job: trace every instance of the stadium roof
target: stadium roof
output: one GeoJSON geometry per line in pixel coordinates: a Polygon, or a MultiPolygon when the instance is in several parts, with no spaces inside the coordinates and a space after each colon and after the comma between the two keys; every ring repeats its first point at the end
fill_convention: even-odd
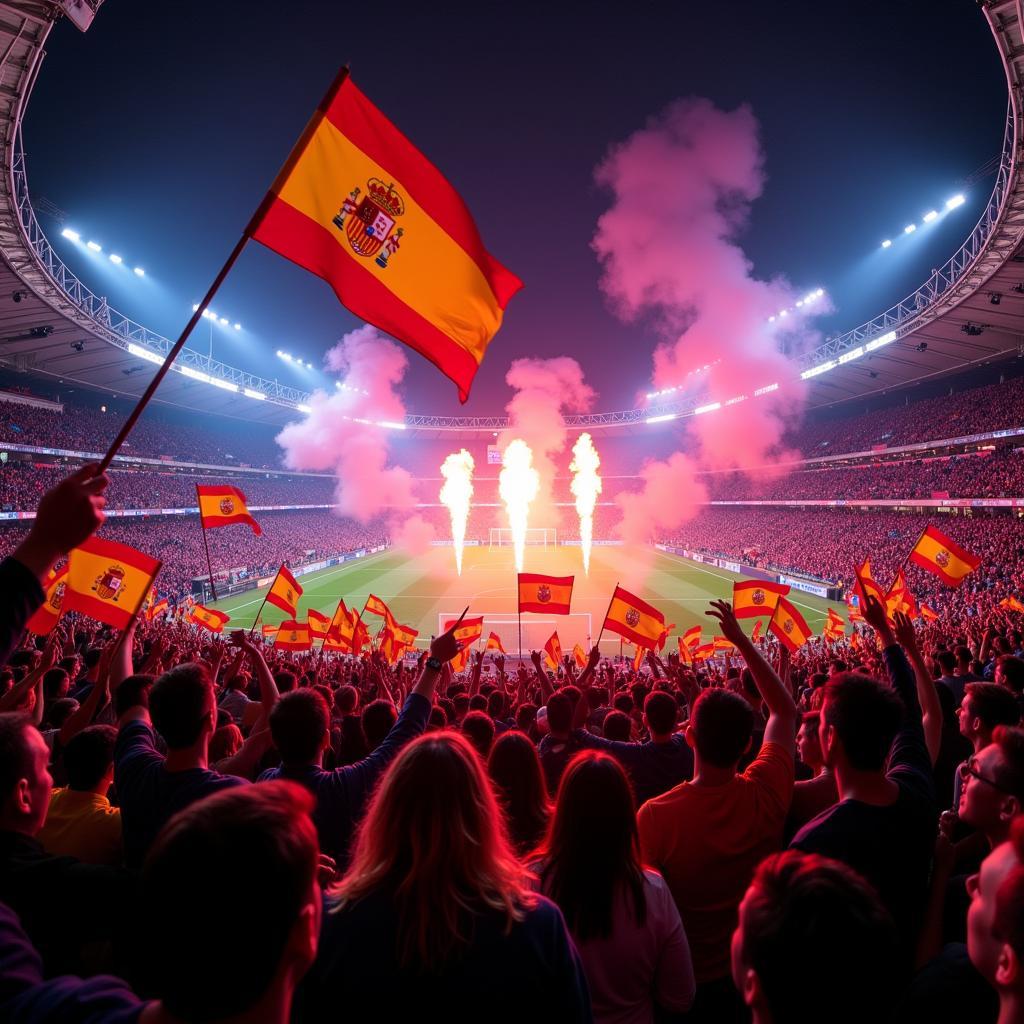
{"type": "MultiPolygon", "coordinates": [[[[1007,76],[1009,100],[1004,144],[993,193],[982,216],[962,247],[913,294],[867,323],[830,340],[801,359],[800,367],[809,384],[811,408],[866,396],[1024,354],[1024,181],[1019,163],[1024,126],[1024,40],[1018,4],[1012,0],[990,0],[981,5],[1007,76]]],[[[0,45],[7,57],[0,67],[0,126],[3,174],[0,188],[0,366],[132,399],[142,392],[171,342],[108,307],[105,299],[94,294],[60,261],[35,218],[20,144],[21,124],[49,31],[63,11],[59,2],[25,0],[0,7],[0,45]]],[[[160,388],[157,400],[183,408],[281,424],[301,413],[310,396],[300,390],[257,377],[187,348],[160,388]]],[[[649,407],[572,418],[571,426],[614,430],[649,429],[648,422],[683,418],[692,411],[682,404],[660,399],[649,407]]],[[[482,435],[504,427],[504,417],[449,417],[422,415],[407,417],[406,429],[442,434],[482,435]]]]}

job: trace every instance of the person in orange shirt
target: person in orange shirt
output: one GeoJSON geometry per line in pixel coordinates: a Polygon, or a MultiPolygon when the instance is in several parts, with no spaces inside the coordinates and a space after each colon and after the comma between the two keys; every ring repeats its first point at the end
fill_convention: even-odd
{"type": "Polygon", "coordinates": [[[662,873],[674,897],[690,942],[698,988],[693,1020],[724,1022],[743,1019],[743,1006],[730,978],[730,943],[740,903],[761,859],[780,848],[794,784],[794,753],[798,712],[789,690],[740,627],[729,603],[718,601],[707,614],[719,621],[723,635],[735,645],[748,667],[769,713],[759,754],[742,774],[736,769],[751,743],[755,715],[749,702],[722,687],[704,690],[695,702],[685,736],[694,751],[694,778],[645,803],[637,814],[643,860],[662,873]]]}
{"type": "Polygon", "coordinates": [[[56,855],[73,856],[86,863],[115,866],[122,863],[122,835],[120,809],[110,805],[107,794],[113,780],[113,751],[117,733],[113,726],[95,725],[83,730],[72,738],[65,749],[63,758],[69,786],[54,790],[43,827],[37,838],[47,852],[56,855]]]}

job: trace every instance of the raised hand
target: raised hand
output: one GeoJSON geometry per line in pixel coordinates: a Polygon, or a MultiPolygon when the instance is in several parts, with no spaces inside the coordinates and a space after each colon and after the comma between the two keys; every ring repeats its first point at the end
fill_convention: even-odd
{"type": "Polygon", "coordinates": [[[710,602],[710,608],[705,614],[717,620],[721,627],[723,636],[737,647],[748,640],[740,626],[730,603],[723,600],[710,602]]]}
{"type": "Polygon", "coordinates": [[[455,631],[461,624],[468,610],[468,606],[457,621],[444,633],[434,638],[430,646],[430,655],[445,664],[451,661],[462,650],[462,645],[455,637],[455,631]]]}

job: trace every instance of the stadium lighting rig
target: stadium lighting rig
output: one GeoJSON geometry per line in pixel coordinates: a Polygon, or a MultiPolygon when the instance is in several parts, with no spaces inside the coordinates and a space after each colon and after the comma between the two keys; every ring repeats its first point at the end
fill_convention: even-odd
{"type": "Polygon", "coordinates": [[[310,362],[304,361],[300,358],[294,357],[289,353],[280,349],[276,351],[276,356],[285,362],[306,369],[312,370],[314,365],[310,362]]]}
{"type": "MultiPolygon", "coordinates": [[[[965,204],[965,197],[961,192],[947,199],[941,212],[935,208],[928,210],[921,218],[921,227],[933,224],[946,214],[965,204]]],[[[904,228],[902,234],[906,236],[915,234],[919,227],[918,223],[909,223],[904,228]]],[[[881,248],[885,250],[892,248],[893,244],[893,238],[886,238],[881,243],[881,248]]]]}
{"type": "MultiPolygon", "coordinates": [[[[61,232],[62,237],[78,245],[83,245],[80,233],[71,228],[65,227],[61,232]]],[[[99,254],[103,252],[102,245],[92,240],[87,240],[84,244],[84,248],[91,253],[99,254]]],[[[116,253],[110,253],[107,258],[114,266],[126,266],[122,256],[116,253]]],[[[144,268],[135,265],[132,269],[135,276],[142,278],[146,277],[144,268]]]]}
{"type": "MultiPolygon", "coordinates": [[[[219,314],[208,308],[202,310],[202,317],[208,320],[212,323],[217,323],[222,326],[227,327],[232,325],[231,319],[219,314]]],[[[239,332],[242,328],[240,322],[233,322],[233,329],[239,332]]],[[[199,310],[198,304],[192,304],[192,311],[195,312],[199,310]]]]}

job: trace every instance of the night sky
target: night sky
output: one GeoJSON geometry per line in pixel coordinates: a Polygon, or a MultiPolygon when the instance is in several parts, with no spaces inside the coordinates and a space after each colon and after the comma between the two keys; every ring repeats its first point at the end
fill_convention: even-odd
{"type": "MultiPolygon", "coordinates": [[[[988,199],[990,177],[967,191],[967,204],[932,228],[902,240],[902,227],[961,189],[958,183],[1000,151],[1006,104],[1006,83],[987,24],[972,0],[893,0],[855,3],[665,2],[620,4],[352,4],[309,0],[153,3],[108,0],[85,36],[66,22],[55,27],[27,115],[24,132],[31,191],[67,211],[68,225],[104,245],[104,257],[89,257],[59,236],[59,224],[44,216],[42,224],[69,265],[117,308],[165,335],[175,336],[234,243],[340,64],[349,62],[357,84],[443,172],[467,200],[490,251],[525,281],[481,368],[467,412],[498,412],[510,395],[503,376],[514,357],[570,355],[580,359],[604,409],[631,407],[648,382],[656,336],[642,324],[624,325],[610,312],[598,286],[599,266],[589,246],[597,219],[610,203],[592,174],[610,144],[624,139],[677,97],[704,96],[727,110],[747,102],[759,120],[769,182],[741,242],[759,277],[783,274],[800,290],[825,287],[838,311],[819,325],[828,333],[855,326],[912,290],[965,239],[988,199]],[[104,259],[111,250],[147,270],[144,282],[104,259]],[[878,245],[890,235],[897,243],[886,253],[878,245]]],[[[252,243],[212,307],[244,325],[242,333],[215,328],[213,354],[237,366],[305,387],[330,383],[321,373],[289,367],[273,355],[279,347],[313,363],[357,321],[340,306],[326,284],[252,243]]],[[[409,411],[447,413],[459,410],[455,388],[412,351],[406,394],[409,411]]],[[[206,350],[210,327],[202,321],[191,344],[206,350]]]]}

